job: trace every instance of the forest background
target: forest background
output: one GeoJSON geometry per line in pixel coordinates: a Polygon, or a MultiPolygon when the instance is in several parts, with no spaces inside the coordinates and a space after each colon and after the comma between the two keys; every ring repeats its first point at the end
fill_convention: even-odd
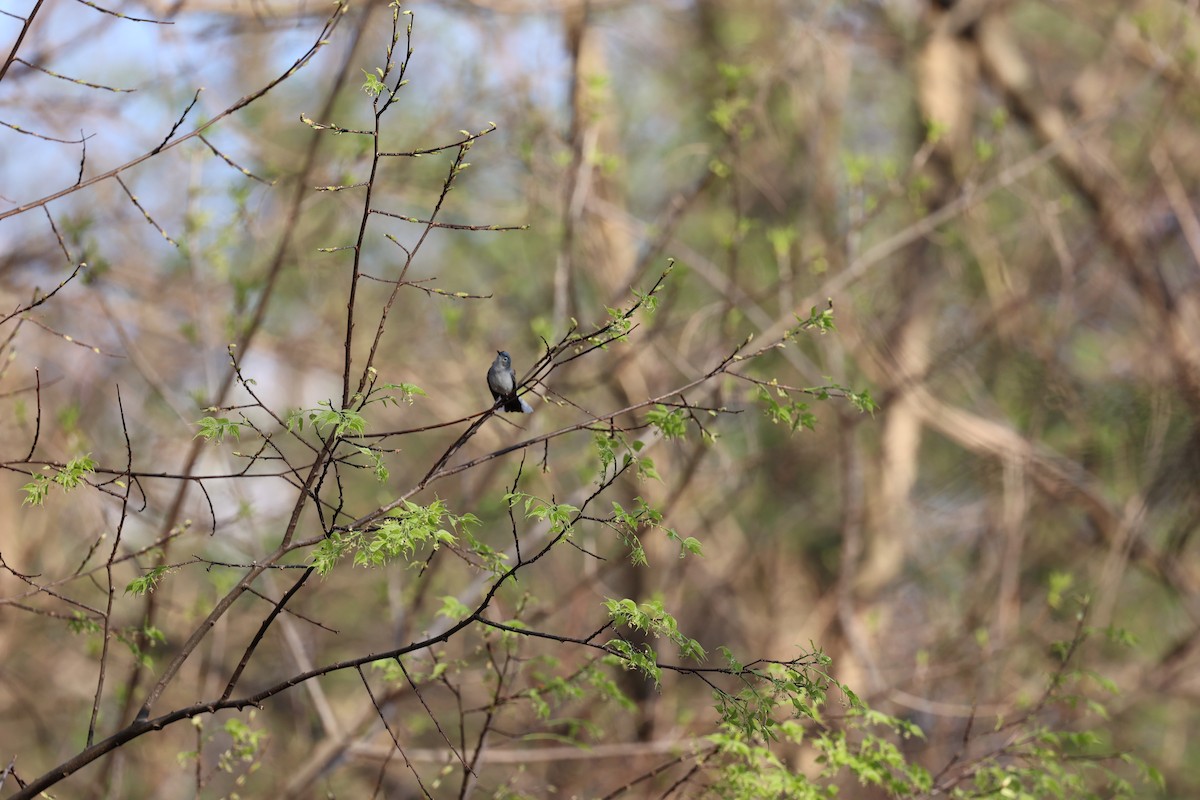
{"type": "Polygon", "coordinates": [[[1195,531],[1200,514],[1200,14],[1194,1],[967,0],[932,2],[466,0],[405,6],[222,0],[12,0],[0,19],[0,782],[5,797],[310,797],[1194,797],[1200,795],[1200,568],[1195,531]],[[495,413],[484,377],[498,349],[509,351],[533,415],[495,413]]]}

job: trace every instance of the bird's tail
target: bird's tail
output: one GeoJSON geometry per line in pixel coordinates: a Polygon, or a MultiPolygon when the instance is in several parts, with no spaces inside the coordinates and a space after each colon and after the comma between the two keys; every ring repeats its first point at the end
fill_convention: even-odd
{"type": "Polygon", "coordinates": [[[504,412],[525,413],[533,413],[533,408],[522,398],[515,396],[506,399],[503,406],[504,412]]]}

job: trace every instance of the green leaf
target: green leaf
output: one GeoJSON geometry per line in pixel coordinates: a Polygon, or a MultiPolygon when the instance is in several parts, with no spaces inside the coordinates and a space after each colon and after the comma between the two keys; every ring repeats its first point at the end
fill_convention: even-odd
{"type": "Polygon", "coordinates": [[[168,566],[157,566],[152,568],[144,575],[133,580],[126,586],[125,593],[140,596],[153,591],[163,576],[172,569],[168,566]]]}
{"type": "Polygon", "coordinates": [[[84,482],[84,476],[94,472],[96,463],[88,454],[71,459],[64,468],[60,469],[52,479],[68,491],[75,488],[84,482]]]}
{"type": "Polygon", "coordinates": [[[647,412],[647,421],[660,432],[664,438],[669,439],[682,438],[686,432],[685,417],[682,409],[671,409],[659,403],[652,409],[647,412]]]}
{"type": "Polygon", "coordinates": [[[456,597],[452,595],[446,595],[442,597],[442,604],[437,613],[438,616],[444,616],[453,620],[460,620],[467,617],[471,614],[471,609],[464,604],[456,597]]]}
{"type": "Polygon", "coordinates": [[[43,505],[49,490],[50,483],[44,476],[38,475],[34,475],[32,480],[24,485],[21,490],[25,493],[25,497],[22,502],[22,505],[28,504],[38,506],[43,505]]]}
{"type": "Polygon", "coordinates": [[[1047,595],[1047,604],[1053,609],[1058,609],[1062,605],[1063,597],[1072,587],[1074,583],[1074,576],[1068,572],[1055,570],[1050,573],[1048,580],[1049,585],[1047,595]]]}
{"type": "Polygon", "coordinates": [[[311,563],[317,573],[323,577],[327,576],[338,562],[347,552],[351,552],[357,547],[362,536],[361,532],[355,531],[335,532],[328,536],[314,549],[311,559],[311,563]]]}
{"type": "Polygon", "coordinates": [[[102,627],[96,621],[84,615],[83,611],[75,610],[72,614],[72,619],[68,621],[68,630],[75,634],[92,634],[102,632],[102,627]]]}
{"type": "Polygon", "coordinates": [[[240,423],[224,417],[204,417],[196,423],[201,428],[194,438],[202,438],[209,442],[221,444],[227,436],[240,441],[240,423]]]}
{"type": "Polygon", "coordinates": [[[387,86],[379,79],[383,72],[377,68],[379,74],[368,72],[365,70],[361,70],[366,78],[362,86],[362,90],[370,96],[374,97],[378,97],[387,86]]]}

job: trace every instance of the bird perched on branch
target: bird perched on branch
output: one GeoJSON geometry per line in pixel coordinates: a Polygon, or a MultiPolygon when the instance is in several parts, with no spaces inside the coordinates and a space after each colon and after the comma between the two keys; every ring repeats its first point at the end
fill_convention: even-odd
{"type": "Polygon", "coordinates": [[[490,368],[487,375],[487,382],[493,398],[503,411],[508,412],[533,413],[533,408],[523,399],[516,396],[516,376],[511,364],[511,357],[507,351],[497,351],[497,355],[490,368]]]}

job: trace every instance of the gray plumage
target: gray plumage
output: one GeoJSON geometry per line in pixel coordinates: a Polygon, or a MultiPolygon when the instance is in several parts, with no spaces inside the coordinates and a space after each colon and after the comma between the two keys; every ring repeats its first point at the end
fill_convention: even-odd
{"type": "Polygon", "coordinates": [[[511,364],[511,356],[505,351],[498,351],[497,355],[490,368],[487,375],[488,385],[494,400],[498,404],[502,403],[501,410],[508,412],[532,413],[533,409],[524,399],[516,396],[516,376],[511,364]]]}

